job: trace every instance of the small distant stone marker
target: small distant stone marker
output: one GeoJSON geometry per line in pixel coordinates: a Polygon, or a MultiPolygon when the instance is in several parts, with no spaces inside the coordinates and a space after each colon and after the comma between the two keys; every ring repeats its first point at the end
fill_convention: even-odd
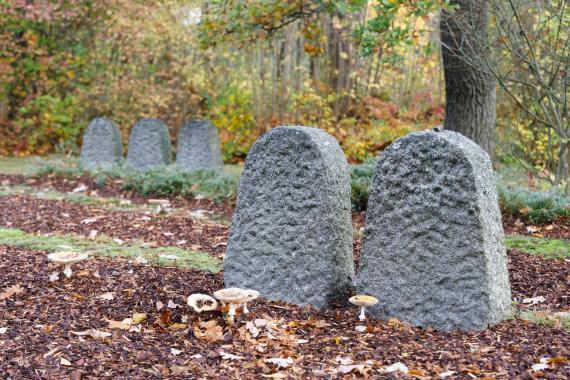
{"type": "Polygon", "coordinates": [[[429,131],[414,133],[397,140],[380,156],[372,182],[368,207],[360,267],[356,283],[357,291],[379,297],[380,303],[370,309],[371,314],[381,319],[395,318],[422,327],[430,326],[442,330],[481,330],[507,317],[510,311],[511,298],[504,238],[493,170],[488,155],[472,141],[458,133],[446,131],[440,132],[429,131]]]}
{"type": "Polygon", "coordinates": [[[171,153],[170,138],[169,132],[167,126],[161,121],[157,119],[141,119],[134,127],[130,136],[127,157],[127,163],[137,170],[146,171],[157,166],[170,164],[172,155],[171,153]]]}
{"type": "Polygon", "coordinates": [[[351,207],[350,200],[350,183],[347,161],[337,141],[330,135],[319,129],[304,127],[278,127],[260,137],[254,144],[247,157],[239,188],[238,198],[224,263],[224,280],[227,287],[251,288],[259,291],[267,299],[284,301],[300,305],[310,304],[316,307],[326,307],[332,299],[343,298],[353,275],[351,207]]]}
{"type": "Polygon", "coordinates": [[[221,172],[223,171],[223,163],[221,154],[220,143],[217,129],[211,122],[203,120],[196,120],[184,124],[179,133],[176,163],[178,167],[189,171],[198,170],[203,170],[221,172]]]}
{"type": "Polygon", "coordinates": [[[84,135],[82,147],[80,155],[80,162],[81,166],[88,169],[109,168],[118,163],[122,160],[122,144],[121,135],[118,126],[110,120],[103,118],[96,118],[90,122],[84,135]]]}

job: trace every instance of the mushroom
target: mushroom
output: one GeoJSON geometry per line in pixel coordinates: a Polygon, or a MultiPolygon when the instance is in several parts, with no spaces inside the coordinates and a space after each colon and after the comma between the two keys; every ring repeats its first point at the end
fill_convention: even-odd
{"type": "Polygon", "coordinates": [[[87,253],[82,253],[66,251],[56,252],[52,253],[47,256],[49,260],[57,264],[63,264],[64,268],[63,273],[67,278],[71,277],[72,272],[71,265],[87,259],[88,257],[87,253]]]}
{"type": "Polygon", "coordinates": [[[188,305],[192,307],[196,312],[212,311],[217,309],[217,301],[212,297],[208,295],[204,294],[196,293],[197,294],[192,294],[188,297],[187,301],[188,305]]]}
{"type": "Polygon", "coordinates": [[[253,301],[254,300],[259,297],[260,294],[259,291],[252,289],[244,289],[243,291],[247,298],[246,299],[243,304],[243,313],[245,314],[249,313],[249,311],[247,307],[247,302],[253,301]]]}
{"type": "Polygon", "coordinates": [[[222,305],[229,304],[228,319],[230,324],[233,324],[236,309],[241,305],[249,301],[249,294],[242,289],[238,288],[226,288],[217,291],[213,293],[214,297],[222,302],[222,305]]]}
{"type": "Polygon", "coordinates": [[[362,322],[366,319],[365,314],[366,307],[372,306],[378,303],[379,301],[378,299],[372,296],[364,295],[355,295],[349,299],[349,302],[355,305],[360,307],[360,311],[359,318],[362,322]]]}

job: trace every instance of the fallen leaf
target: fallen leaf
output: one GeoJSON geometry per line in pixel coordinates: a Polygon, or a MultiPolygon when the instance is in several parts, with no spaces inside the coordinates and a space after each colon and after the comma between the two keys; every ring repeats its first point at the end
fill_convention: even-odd
{"type": "Polygon", "coordinates": [[[49,277],[49,281],[52,282],[58,281],[59,279],[59,273],[57,272],[52,272],[49,277]]]}
{"type": "Polygon", "coordinates": [[[90,336],[95,339],[104,339],[112,336],[112,334],[108,332],[100,331],[95,329],[91,329],[81,332],[77,332],[71,331],[71,333],[77,336],[90,336]]]}
{"type": "Polygon", "coordinates": [[[171,300],[169,300],[167,306],[169,308],[173,309],[181,307],[179,304],[177,304],[171,300]]]}
{"type": "Polygon", "coordinates": [[[176,331],[184,330],[188,327],[187,324],[183,323],[174,323],[169,326],[170,331],[171,330],[176,331]]]}
{"type": "Polygon", "coordinates": [[[527,298],[523,299],[522,303],[526,304],[530,304],[532,305],[543,302],[545,301],[545,297],[541,296],[536,296],[538,297],[527,298]]]}
{"type": "Polygon", "coordinates": [[[224,360],[239,360],[243,359],[243,357],[220,351],[219,353],[223,361],[224,360]]]}
{"type": "Polygon", "coordinates": [[[215,342],[223,340],[223,331],[221,326],[219,326],[215,320],[210,320],[212,321],[200,322],[198,326],[193,329],[194,333],[197,338],[206,340],[209,342],[215,342]]]}
{"type": "Polygon", "coordinates": [[[114,293],[112,292],[108,292],[99,296],[100,299],[109,301],[114,300],[114,293]]]}
{"type": "Polygon", "coordinates": [[[62,357],[60,359],[60,365],[69,366],[73,365],[70,363],[72,362],[70,362],[66,359],[62,357]]]}
{"type": "Polygon", "coordinates": [[[407,366],[400,362],[396,362],[386,368],[386,372],[390,373],[394,372],[399,371],[403,373],[408,373],[409,371],[407,366]]]}
{"type": "Polygon", "coordinates": [[[455,374],[455,371],[445,371],[447,372],[443,372],[439,374],[439,377],[442,378],[446,378],[455,374]]]}
{"type": "Polygon", "coordinates": [[[147,264],[148,262],[148,260],[141,256],[138,256],[135,260],[136,263],[143,264],[147,264]]]}
{"type": "Polygon", "coordinates": [[[549,368],[548,364],[543,363],[539,363],[537,364],[533,364],[532,366],[532,370],[536,372],[537,371],[541,371],[549,368]]]}
{"type": "Polygon", "coordinates": [[[269,358],[264,360],[264,362],[274,364],[278,366],[278,368],[285,368],[293,364],[294,360],[290,358],[283,358],[277,357],[279,358],[269,358]]]}
{"type": "Polygon", "coordinates": [[[139,324],[143,321],[146,320],[147,316],[145,313],[134,313],[132,319],[134,324],[139,324]]]}
{"type": "Polygon", "coordinates": [[[4,289],[4,290],[0,295],[0,300],[4,300],[9,298],[14,295],[18,295],[24,293],[26,289],[22,288],[19,284],[17,284],[10,287],[4,289]]]}
{"type": "Polygon", "coordinates": [[[172,260],[179,260],[179,257],[175,255],[172,255],[160,253],[159,255],[158,253],[158,257],[167,259],[172,260]]]}
{"type": "Polygon", "coordinates": [[[171,350],[170,350],[172,354],[176,356],[177,355],[178,355],[184,351],[176,349],[175,348],[171,348],[171,350]]]}
{"type": "Polygon", "coordinates": [[[0,329],[0,335],[5,334],[8,330],[8,328],[7,327],[3,327],[1,328],[0,329]]]}

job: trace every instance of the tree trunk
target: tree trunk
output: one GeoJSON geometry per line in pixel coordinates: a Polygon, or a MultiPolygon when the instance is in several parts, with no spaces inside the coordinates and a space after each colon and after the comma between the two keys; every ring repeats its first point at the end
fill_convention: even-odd
{"type": "Polygon", "coordinates": [[[472,139],[492,156],[494,152],[496,112],[496,81],[493,75],[488,71],[485,63],[484,52],[487,42],[487,0],[452,0],[451,4],[456,6],[454,10],[449,11],[443,10],[441,17],[441,35],[443,63],[446,92],[446,106],[445,129],[458,132],[472,139]]]}

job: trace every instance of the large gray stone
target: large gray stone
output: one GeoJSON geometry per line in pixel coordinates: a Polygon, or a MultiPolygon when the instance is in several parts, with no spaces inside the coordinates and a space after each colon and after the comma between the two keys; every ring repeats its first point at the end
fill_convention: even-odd
{"type": "Polygon", "coordinates": [[[103,118],[96,118],[90,122],[84,135],[82,147],[80,155],[80,162],[81,166],[88,169],[109,168],[121,161],[122,157],[122,144],[121,135],[118,126],[110,120],[103,118]]]}
{"type": "Polygon", "coordinates": [[[127,161],[130,166],[137,170],[146,171],[154,167],[164,165],[170,164],[172,158],[169,132],[167,126],[161,121],[157,119],[143,119],[138,121],[131,132],[127,156],[127,161]]]}
{"type": "Polygon", "coordinates": [[[488,155],[472,141],[457,132],[416,132],[395,141],[379,158],[372,182],[367,214],[360,267],[357,277],[356,286],[359,292],[372,295],[380,299],[379,304],[371,309],[372,314],[380,319],[394,318],[423,327],[431,326],[443,330],[479,330],[506,317],[510,311],[511,297],[503,232],[493,171],[488,155]]]}
{"type": "Polygon", "coordinates": [[[265,134],[255,142],[247,157],[238,192],[238,198],[224,263],[224,279],[226,286],[233,286],[256,289],[265,297],[271,300],[279,300],[301,305],[309,304],[318,307],[324,307],[334,299],[345,294],[353,275],[351,210],[348,165],[341,148],[333,137],[321,130],[305,127],[278,127],[265,134]]]}
{"type": "Polygon", "coordinates": [[[221,172],[223,171],[223,164],[220,147],[220,143],[216,127],[209,121],[197,120],[188,122],[179,130],[176,164],[182,169],[191,171],[196,170],[203,170],[221,172]]]}

